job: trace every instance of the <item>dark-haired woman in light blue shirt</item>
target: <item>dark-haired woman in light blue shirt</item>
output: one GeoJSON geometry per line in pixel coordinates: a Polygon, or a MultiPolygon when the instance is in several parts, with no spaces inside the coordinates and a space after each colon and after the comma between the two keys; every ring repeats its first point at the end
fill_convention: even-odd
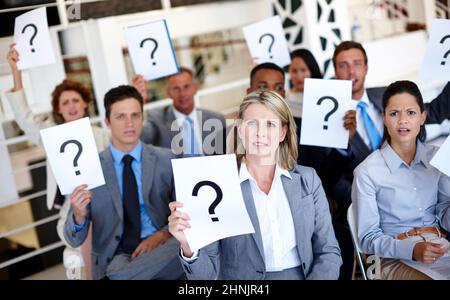
{"type": "Polygon", "coordinates": [[[426,135],[424,125],[426,116],[422,97],[418,88],[412,81],[396,81],[386,89],[383,99],[384,142],[379,150],[373,153],[355,169],[352,191],[353,206],[357,224],[358,240],[362,251],[382,257],[381,264],[381,279],[430,279],[428,276],[404,264],[400,260],[414,260],[426,264],[433,263],[450,250],[450,243],[446,240],[441,228],[450,230],[450,178],[432,166],[430,162],[438,148],[424,143],[426,135]]]}

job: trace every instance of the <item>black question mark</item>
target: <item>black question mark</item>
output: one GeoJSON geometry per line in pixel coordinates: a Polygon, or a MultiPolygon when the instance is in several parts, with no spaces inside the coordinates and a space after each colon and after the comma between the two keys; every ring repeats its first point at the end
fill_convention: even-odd
{"type": "MultiPolygon", "coordinates": [[[[83,149],[82,145],[79,141],[75,140],[68,140],[61,145],[60,149],[60,153],[64,153],[65,149],[65,147],[69,144],[73,143],[74,144],[78,147],[78,151],[73,161],[73,166],[76,167],[78,166],[78,160],[81,154],[83,149]]],[[[80,171],[76,169],[75,173],[77,176],[80,175],[80,171]]]]}
{"type": "MultiPolygon", "coordinates": [[[[210,215],[215,215],[215,209],[221,201],[223,196],[222,190],[220,188],[217,184],[211,181],[202,181],[197,183],[194,187],[192,194],[192,196],[197,196],[198,194],[199,189],[204,186],[209,186],[213,188],[215,190],[216,194],[216,198],[209,207],[208,211],[210,215]]],[[[215,222],[219,221],[218,217],[212,216],[211,219],[214,223],[215,222]]]]}
{"type": "MultiPolygon", "coordinates": [[[[324,96],[320,98],[316,104],[319,105],[325,100],[329,99],[330,100],[334,103],[334,108],[329,112],[325,115],[324,121],[327,122],[328,122],[329,117],[335,112],[336,112],[339,106],[338,102],[334,97],[328,96],[324,96]]],[[[328,125],[324,123],[323,127],[324,131],[328,129],[328,125]]]]}
{"type": "MultiPolygon", "coordinates": [[[[150,41],[151,41],[155,44],[154,48],[151,53],[151,59],[154,59],[154,57],[153,57],[155,52],[158,47],[158,43],[155,39],[151,38],[147,38],[143,40],[142,40],[140,44],[140,47],[143,48],[145,42],[150,41]]],[[[156,65],[156,62],[153,61],[152,64],[155,65],[156,65]]]]}
{"type": "MultiPolygon", "coordinates": [[[[26,29],[27,28],[29,27],[34,28],[34,32],[30,40],[30,46],[34,45],[33,44],[33,41],[37,34],[38,30],[36,26],[36,25],[29,23],[31,24],[28,24],[23,28],[22,33],[23,34],[25,33],[26,29]]],[[[34,47],[33,49],[32,47],[31,50],[34,54],[35,50],[34,47]]]]}
{"type": "Polygon", "coordinates": [[[274,57],[271,54],[271,50],[274,43],[275,39],[273,35],[269,33],[266,33],[262,35],[259,39],[259,43],[261,44],[264,37],[267,36],[271,39],[271,40],[268,51],[270,55],[271,60],[274,57]]]}
{"type": "MultiPolygon", "coordinates": [[[[450,35],[447,35],[445,36],[441,39],[440,44],[444,44],[445,40],[449,38],[450,38],[450,35]]],[[[449,50],[444,54],[443,58],[446,59],[447,59],[447,58],[450,54],[450,50],[449,50]]],[[[441,65],[445,65],[446,63],[446,62],[444,59],[441,63],[441,65]]]]}

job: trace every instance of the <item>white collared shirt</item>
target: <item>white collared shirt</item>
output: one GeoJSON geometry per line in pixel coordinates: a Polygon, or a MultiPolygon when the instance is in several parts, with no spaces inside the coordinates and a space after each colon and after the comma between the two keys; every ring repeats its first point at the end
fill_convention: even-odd
{"type": "Polygon", "coordinates": [[[194,106],[194,108],[189,115],[186,115],[172,107],[173,108],[173,112],[177,121],[179,127],[183,129],[183,124],[187,117],[191,118],[194,124],[195,136],[195,141],[197,144],[197,149],[201,149],[201,150],[203,154],[202,139],[202,135],[201,126],[198,120],[197,113],[197,111],[194,106]]]}
{"type": "MultiPolygon", "coordinates": [[[[381,136],[383,136],[384,125],[382,120],[382,116],[375,106],[369,99],[365,89],[362,97],[359,101],[365,102],[367,105],[367,112],[369,116],[374,123],[377,129],[381,136]]],[[[367,146],[371,148],[370,140],[369,139],[360,110],[356,107],[357,129],[357,131],[367,146]]]]}
{"type": "Polygon", "coordinates": [[[201,127],[200,123],[198,119],[197,112],[196,108],[194,107],[193,111],[188,115],[186,115],[177,110],[173,107],[174,114],[179,127],[183,129],[183,124],[186,118],[186,117],[190,117],[193,121],[195,133],[195,140],[197,144],[197,149],[201,149],[201,150],[203,154],[202,139],[202,134],[201,127]]]}
{"type": "Polygon", "coordinates": [[[241,183],[248,179],[250,183],[254,202],[261,232],[266,269],[269,272],[278,271],[299,266],[300,260],[298,255],[294,224],[288,200],[282,184],[281,177],[282,176],[292,179],[288,171],[283,169],[277,165],[271,188],[267,196],[258,186],[255,180],[247,170],[245,163],[241,163],[239,175],[241,183]]]}

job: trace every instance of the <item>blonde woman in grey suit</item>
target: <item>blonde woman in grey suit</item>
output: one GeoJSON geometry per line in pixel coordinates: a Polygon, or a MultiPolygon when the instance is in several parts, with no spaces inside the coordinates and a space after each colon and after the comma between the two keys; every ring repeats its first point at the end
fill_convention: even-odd
{"type": "Polygon", "coordinates": [[[271,279],[338,279],[341,262],[340,250],[333,231],[327,200],[319,178],[313,169],[296,165],[297,158],[296,131],[294,120],[284,99],[273,91],[257,90],[244,98],[239,111],[237,155],[241,188],[247,211],[255,229],[255,233],[227,238],[215,242],[195,252],[190,249],[183,231],[190,227],[188,215],[177,210],[183,204],[179,202],[170,202],[169,232],[180,242],[180,258],[184,271],[189,279],[238,279],[246,280],[271,279]]]}
{"type": "MultiPolygon", "coordinates": [[[[88,105],[92,100],[90,91],[79,82],[65,80],[53,89],[51,102],[52,106],[52,118],[43,120],[33,114],[28,105],[23,88],[21,71],[16,67],[19,60],[19,54],[12,44],[7,55],[7,59],[10,66],[13,77],[14,87],[10,90],[6,92],[6,96],[12,109],[17,123],[34,144],[42,145],[39,132],[41,129],[76,120],[88,116],[88,105]]],[[[73,249],[66,241],[63,234],[63,227],[70,205],[69,201],[65,201],[60,210],[60,219],[57,226],[57,231],[60,238],[67,246],[64,252],[64,258],[71,256],[79,257],[74,261],[81,261],[84,267],[86,275],[85,278],[90,280],[90,260],[91,242],[90,237],[80,249],[73,249]],[[83,258],[79,255],[81,250],[83,254],[83,258]]],[[[48,163],[46,168],[47,180],[47,206],[49,210],[58,205],[54,202],[57,191],[57,185],[53,174],[48,163]]],[[[96,126],[92,126],[94,136],[98,150],[102,152],[109,144],[110,138],[109,131],[96,126]]]]}

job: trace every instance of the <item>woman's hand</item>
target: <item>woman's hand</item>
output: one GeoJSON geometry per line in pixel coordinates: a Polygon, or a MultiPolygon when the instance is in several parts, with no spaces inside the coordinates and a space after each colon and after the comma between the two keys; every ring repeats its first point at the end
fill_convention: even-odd
{"type": "Polygon", "coordinates": [[[189,258],[192,257],[193,253],[190,248],[185,237],[184,230],[191,227],[188,221],[190,220],[189,216],[185,213],[176,210],[184,205],[180,202],[175,201],[170,203],[169,202],[169,206],[171,213],[168,219],[169,223],[169,231],[180,243],[181,248],[184,256],[189,258]]]}
{"type": "Polygon", "coordinates": [[[10,66],[13,77],[14,82],[14,86],[13,91],[17,91],[22,89],[23,87],[22,81],[21,72],[22,71],[18,70],[17,63],[20,59],[18,51],[14,48],[16,44],[14,42],[12,45],[11,43],[9,50],[7,54],[7,60],[10,66]]]}
{"type": "Polygon", "coordinates": [[[441,244],[437,243],[425,242],[420,242],[416,244],[415,245],[413,251],[413,258],[417,261],[427,264],[433,263],[448,251],[444,248],[443,248],[441,244]]]}
{"type": "Polygon", "coordinates": [[[88,206],[92,199],[92,192],[86,189],[87,185],[83,184],[75,188],[70,197],[70,201],[76,224],[81,225],[84,221],[88,213],[88,206]]]}

